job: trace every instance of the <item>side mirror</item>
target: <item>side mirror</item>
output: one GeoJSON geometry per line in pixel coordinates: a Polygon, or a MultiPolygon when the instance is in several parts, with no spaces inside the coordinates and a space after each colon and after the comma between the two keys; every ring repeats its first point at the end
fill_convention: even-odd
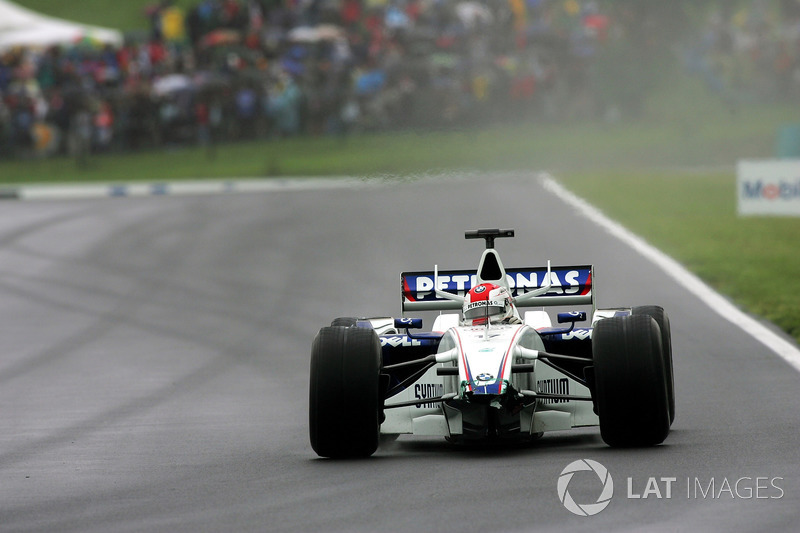
{"type": "Polygon", "coordinates": [[[422,329],[423,325],[423,319],[419,318],[394,318],[394,327],[398,329],[422,329]]]}
{"type": "Polygon", "coordinates": [[[558,313],[557,320],[559,324],[581,322],[586,320],[587,316],[586,312],[582,311],[574,311],[570,312],[558,313]]]}

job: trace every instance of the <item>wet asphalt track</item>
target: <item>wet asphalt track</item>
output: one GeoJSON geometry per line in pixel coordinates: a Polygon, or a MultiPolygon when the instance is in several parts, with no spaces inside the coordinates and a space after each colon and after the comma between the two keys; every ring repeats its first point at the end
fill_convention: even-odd
{"type": "MultiPolygon", "coordinates": [[[[466,182],[414,182],[396,187],[210,196],[0,203],[0,531],[441,531],[453,529],[511,531],[791,531],[800,520],[800,374],[715,314],[620,242],[593,228],[548,193],[530,176],[486,176],[466,182]],[[456,450],[440,439],[401,439],[364,462],[317,460],[307,441],[308,351],[317,329],[339,315],[398,314],[400,270],[475,267],[482,243],[462,239],[466,228],[516,227],[517,239],[497,241],[506,266],[594,262],[599,305],[661,304],[671,313],[678,415],[665,445],[643,450],[611,450],[603,444],[596,429],[553,434],[528,447],[456,450]],[[564,466],[585,457],[607,466],[616,486],[610,506],[594,517],[575,517],[560,504],[555,485],[564,466]]],[[[580,473],[568,487],[574,500],[591,504],[600,493],[597,479],[580,473]]]]}

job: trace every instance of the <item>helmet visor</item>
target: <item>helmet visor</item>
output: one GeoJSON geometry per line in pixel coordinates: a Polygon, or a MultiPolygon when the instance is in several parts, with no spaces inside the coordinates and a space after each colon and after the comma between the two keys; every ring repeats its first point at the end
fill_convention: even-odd
{"type": "Polygon", "coordinates": [[[505,302],[502,300],[485,300],[469,303],[464,310],[464,318],[467,320],[471,320],[496,316],[505,314],[505,302]]]}

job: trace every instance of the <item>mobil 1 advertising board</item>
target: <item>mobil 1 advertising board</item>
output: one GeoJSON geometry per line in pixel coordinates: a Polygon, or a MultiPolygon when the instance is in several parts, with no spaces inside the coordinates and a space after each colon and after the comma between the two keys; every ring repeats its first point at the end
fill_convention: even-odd
{"type": "Polygon", "coordinates": [[[778,159],[774,160],[740,160],[737,167],[737,180],[738,214],[742,216],[764,215],[771,216],[800,216],[800,159],[778,159]]]}

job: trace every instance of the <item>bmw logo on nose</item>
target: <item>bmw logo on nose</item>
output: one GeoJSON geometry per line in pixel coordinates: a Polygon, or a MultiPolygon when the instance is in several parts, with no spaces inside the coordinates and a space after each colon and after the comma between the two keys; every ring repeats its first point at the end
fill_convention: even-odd
{"type": "Polygon", "coordinates": [[[483,382],[491,381],[494,380],[494,376],[492,374],[486,373],[482,373],[476,376],[476,381],[483,382]]]}

